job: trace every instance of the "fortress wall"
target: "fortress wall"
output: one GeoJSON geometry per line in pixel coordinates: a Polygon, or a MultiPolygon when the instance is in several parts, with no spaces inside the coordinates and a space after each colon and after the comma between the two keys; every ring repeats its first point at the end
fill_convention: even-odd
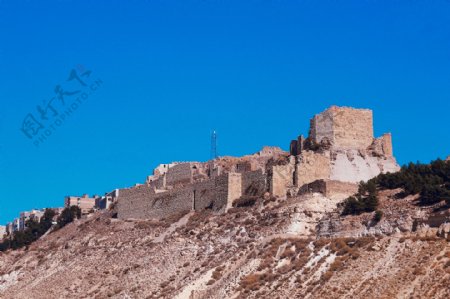
{"type": "Polygon", "coordinates": [[[285,165],[276,165],[272,167],[272,174],[270,184],[270,193],[275,196],[281,197],[286,196],[287,188],[293,185],[294,166],[290,164],[285,165]]]}
{"type": "Polygon", "coordinates": [[[342,200],[354,194],[358,191],[358,184],[329,180],[317,180],[315,181],[304,185],[300,188],[299,193],[300,195],[310,193],[321,193],[325,196],[331,199],[337,199],[342,200]]]}
{"type": "Polygon", "coordinates": [[[333,111],[334,119],[333,125],[334,139],[334,143],[335,147],[348,148],[358,148],[365,149],[371,145],[374,139],[373,128],[373,115],[371,110],[365,109],[358,109],[333,107],[329,109],[333,111]]]}
{"type": "MultiPolygon", "coordinates": [[[[120,191],[120,195],[118,199],[118,217],[121,219],[159,219],[181,212],[187,212],[192,209],[193,199],[193,192],[191,187],[178,189],[156,194],[147,192],[143,190],[136,190],[129,192],[126,191],[127,189],[120,191]]],[[[145,190],[150,189],[149,185],[144,187],[145,190]]]]}
{"type": "Polygon", "coordinates": [[[299,195],[301,195],[311,193],[321,193],[325,195],[327,190],[326,187],[326,182],[327,181],[319,179],[321,180],[316,180],[312,182],[305,184],[299,189],[299,195]]]}
{"type": "Polygon", "coordinates": [[[194,200],[193,209],[196,210],[202,210],[206,208],[211,207],[214,203],[216,196],[216,188],[215,179],[212,179],[194,184],[193,190],[194,194],[194,200]]]}
{"type": "Polygon", "coordinates": [[[257,170],[255,171],[254,171],[242,173],[242,180],[241,185],[242,195],[253,196],[261,196],[267,191],[266,182],[266,177],[263,173],[262,170],[257,170]]]}
{"type": "Polygon", "coordinates": [[[229,180],[228,175],[230,174],[224,174],[215,178],[215,197],[213,205],[213,210],[222,212],[226,210],[228,203],[228,182],[229,180]]]}
{"type": "Polygon", "coordinates": [[[161,176],[157,179],[149,183],[149,184],[152,188],[159,189],[164,189],[165,187],[165,175],[161,176]]]}
{"type": "MultiPolygon", "coordinates": [[[[118,217],[121,219],[161,219],[180,212],[187,212],[193,210],[202,210],[206,208],[210,208],[214,211],[219,212],[224,212],[231,203],[242,195],[242,181],[240,173],[229,173],[220,176],[213,179],[174,189],[161,193],[154,194],[151,186],[145,185],[129,189],[124,189],[120,191],[120,195],[118,199],[118,217]]],[[[256,186],[260,186],[262,174],[249,174],[250,177],[256,178],[256,186]]],[[[264,187],[260,187],[262,191],[264,187]]]]}
{"type": "Polygon", "coordinates": [[[140,219],[145,218],[145,211],[148,204],[154,196],[156,196],[151,187],[147,185],[144,185],[126,189],[119,189],[118,206],[118,217],[122,219],[129,218],[133,218],[140,219]]]}
{"type": "Polygon", "coordinates": [[[248,172],[252,170],[252,166],[250,162],[248,161],[244,161],[236,164],[236,172],[241,173],[248,172]]]}
{"type": "Polygon", "coordinates": [[[242,174],[238,173],[229,173],[228,176],[228,186],[227,195],[226,210],[232,207],[232,205],[234,201],[242,196],[242,174]]]}
{"type": "Polygon", "coordinates": [[[381,137],[382,139],[382,148],[383,152],[386,157],[393,157],[393,151],[392,140],[392,136],[390,133],[386,133],[381,137]]]}
{"type": "Polygon", "coordinates": [[[161,219],[178,213],[187,212],[191,211],[193,206],[193,191],[191,187],[184,188],[173,190],[159,194],[152,199],[146,207],[146,213],[145,218],[161,219]]]}
{"type": "Polygon", "coordinates": [[[319,144],[323,139],[327,139],[332,142],[334,141],[333,122],[334,121],[333,116],[333,112],[329,109],[314,116],[310,123],[310,136],[314,142],[319,144]]]}
{"type": "Polygon", "coordinates": [[[331,172],[330,158],[328,153],[326,154],[322,153],[318,153],[311,151],[303,151],[299,157],[299,161],[296,165],[296,181],[298,188],[304,185],[320,179],[329,179],[331,172]]]}
{"type": "Polygon", "coordinates": [[[319,143],[326,138],[331,141],[334,147],[339,148],[348,148],[365,149],[371,145],[373,141],[373,115],[371,110],[365,109],[356,109],[345,107],[338,107],[334,106],[317,115],[311,120],[310,136],[315,143],[319,143]]]}
{"type": "Polygon", "coordinates": [[[178,164],[172,167],[167,171],[166,176],[166,186],[173,186],[190,184],[192,181],[192,173],[193,173],[191,164],[189,163],[181,163],[183,164],[178,164]]]}

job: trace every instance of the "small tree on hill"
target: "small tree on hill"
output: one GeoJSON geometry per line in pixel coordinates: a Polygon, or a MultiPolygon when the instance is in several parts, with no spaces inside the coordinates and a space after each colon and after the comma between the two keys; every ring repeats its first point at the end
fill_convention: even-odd
{"type": "Polygon", "coordinates": [[[76,219],[82,218],[81,217],[81,209],[77,206],[72,206],[64,209],[61,213],[57,220],[57,228],[61,228],[72,222],[76,219]]]}

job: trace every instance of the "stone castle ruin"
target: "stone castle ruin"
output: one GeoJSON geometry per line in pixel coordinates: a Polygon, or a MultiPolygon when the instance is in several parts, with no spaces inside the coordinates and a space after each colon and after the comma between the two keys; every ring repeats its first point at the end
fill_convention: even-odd
{"type": "Polygon", "coordinates": [[[386,134],[379,138],[373,137],[373,116],[371,110],[334,106],[317,115],[311,120],[308,138],[301,136],[290,142],[290,152],[286,152],[276,147],[265,147],[257,154],[241,157],[222,157],[206,162],[177,162],[158,166],[142,185],[120,190],[118,200],[118,217],[124,219],[146,219],[151,218],[160,219],[178,213],[208,209],[218,212],[225,212],[238,200],[245,197],[259,198],[268,195],[280,198],[299,195],[310,192],[320,192],[326,196],[344,198],[356,192],[358,182],[368,180],[382,173],[399,171],[399,167],[393,156],[391,134],[386,134]]]}

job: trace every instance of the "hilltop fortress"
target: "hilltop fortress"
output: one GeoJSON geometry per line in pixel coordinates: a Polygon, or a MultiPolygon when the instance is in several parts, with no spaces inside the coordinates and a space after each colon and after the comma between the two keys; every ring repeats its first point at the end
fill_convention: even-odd
{"type": "Polygon", "coordinates": [[[118,190],[117,216],[122,219],[146,219],[151,218],[160,219],[178,213],[208,209],[218,212],[224,212],[241,200],[274,196],[280,198],[299,196],[306,193],[318,192],[328,197],[342,199],[356,192],[358,182],[368,180],[382,173],[399,171],[399,167],[393,155],[391,135],[386,133],[378,139],[373,136],[373,115],[371,110],[332,106],[325,111],[313,117],[310,122],[310,129],[308,138],[301,136],[290,142],[290,151],[286,152],[276,147],[265,147],[258,153],[238,158],[234,157],[222,157],[206,162],[190,162],[163,164],[157,167],[144,184],[130,188],[118,190]]]}

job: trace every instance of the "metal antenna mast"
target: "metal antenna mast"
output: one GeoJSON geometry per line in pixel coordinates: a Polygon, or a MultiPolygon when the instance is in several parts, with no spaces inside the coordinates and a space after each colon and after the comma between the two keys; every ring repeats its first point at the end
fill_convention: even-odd
{"type": "Polygon", "coordinates": [[[214,130],[211,135],[211,159],[216,159],[217,157],[217,134],[215,130],[214,130]]]}

